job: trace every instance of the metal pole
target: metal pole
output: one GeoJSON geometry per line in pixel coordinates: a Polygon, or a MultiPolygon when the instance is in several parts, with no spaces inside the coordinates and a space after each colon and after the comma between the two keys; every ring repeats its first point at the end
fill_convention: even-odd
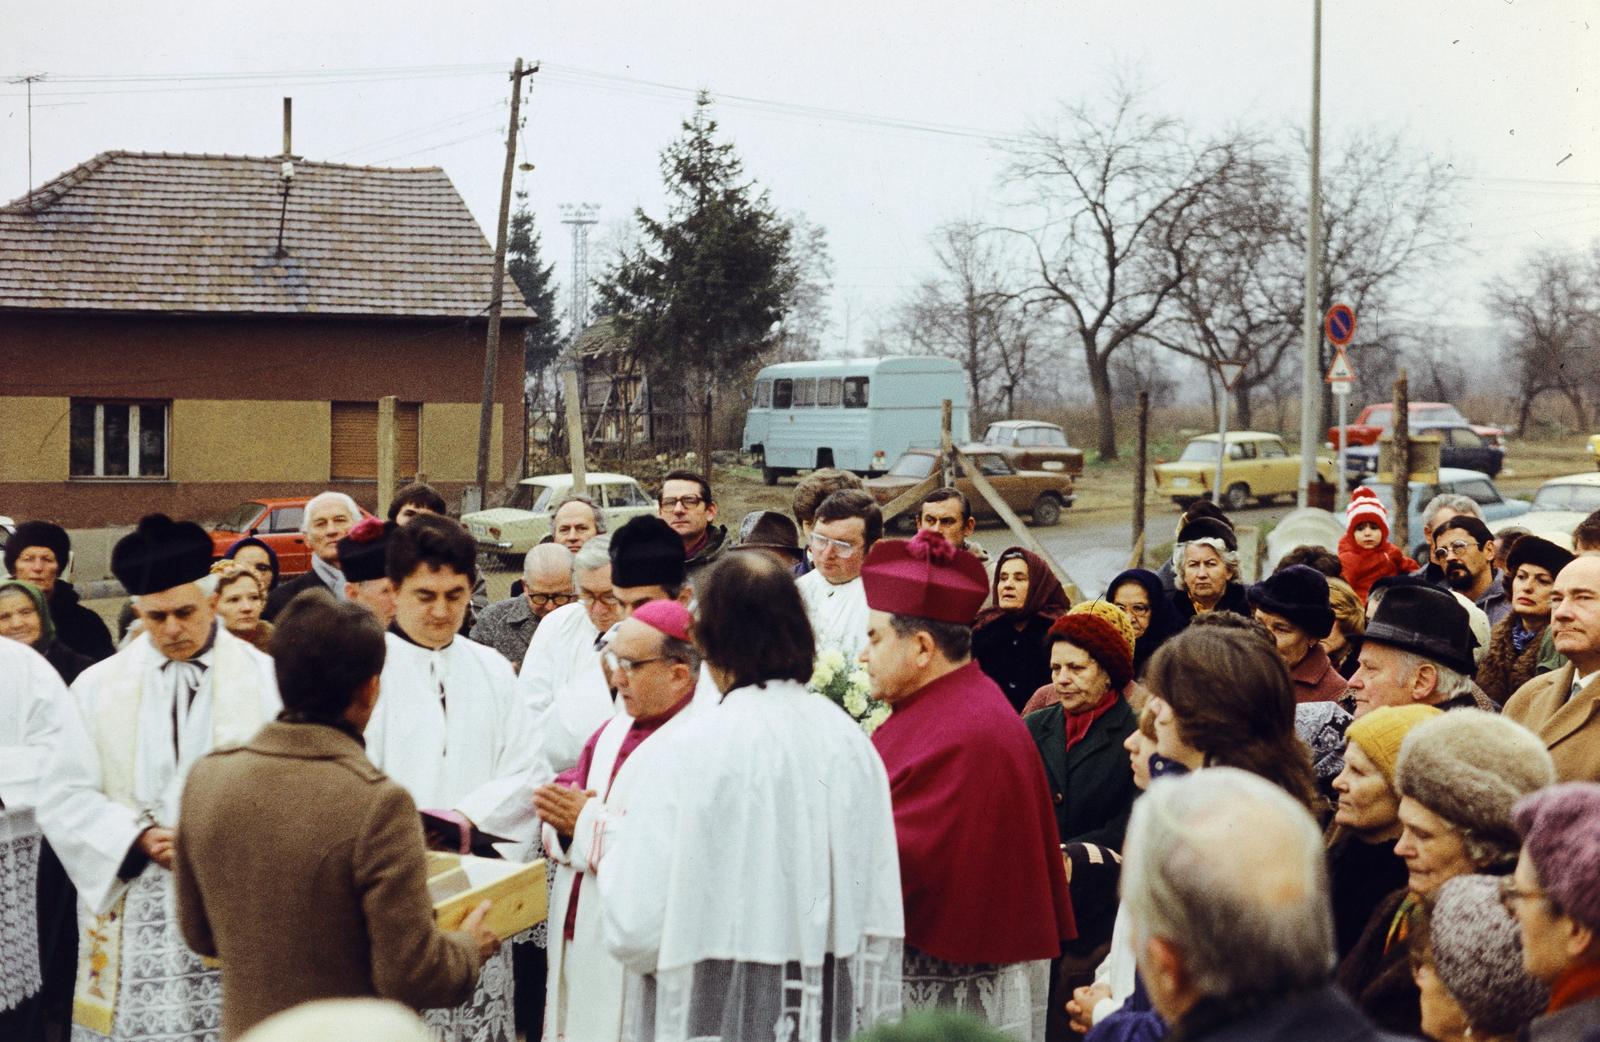
{"type": "Polygon", "coordinates": [[[1226,436],[1228,432],[1229,410],[1231,391],[1224,380],[1223,392],[1220,398],[1218,438],[1218,448],[1213,489],[1213,502],[1219,506],[1223,503],[1224,464],[1226,459],[1226,436]]]}
{"type": "Polygon", "coordinates": [[[1335,508],[1337,512],[1342,512],[1348,504],[1348,480],[1346,475],[1347,459],[1347,417],[1350,386],[1349,381],[1340,381],[1333,384],[1333,392],[1337,400],[1339,432],[1337,464],[1335,479],[1336,485],[1335,508]]]}
{"type": "Polygon", "coordinates": [[[1320,206],[1320,75],[1322,0],[1313,0],[1314,16],[1312,70],[1312,98],[1310,144],[1309,227],[1307,241],[1303,337],[1301,424],[1301,463],[1297,491],[1297,503],[1302,509],[1308,505],[1310,484],[1316,479],[1316,453],[1321,442],[1318,437],[1317,422],[1320,415],[1320,382],[1319,267],[1321,248],[1320,206]]]}
{"type": "MultiPolygon", "coordinates": [[[[1137,394],[1137,449],[1134,488],[1132,531],[1132,553],[1134,562],[1141,562],[1143,551],[1143,542],[1146,520],[1146,479],[1148,459],[1149,392],[1142,390],[1137,394]]],[[[1130,563],[1130,567],[1139,567],[1142,563],[1130,563]]]]}

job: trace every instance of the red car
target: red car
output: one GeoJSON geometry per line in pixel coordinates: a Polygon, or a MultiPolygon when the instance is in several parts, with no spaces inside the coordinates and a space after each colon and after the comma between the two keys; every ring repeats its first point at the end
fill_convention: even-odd
{"type": "Polygon", "coordinates": [[[247,535],[254,535],[270,546],[278,557],[280,578],[289,578],[310,570],[310,552],[304,535],[300,530],[308,497],[295,498],[265,498],[242,503],[213,525],[210,531],[214,557],[221,557],[232,543],[247,535]]]}
{"type": "MultiPolygon", "coordinates": [[[[1468,426],[1485,440],[1491,448],[1504,448],[1504,431],[1497,427],[1472,424],[1451,404],[1437,402],[1411,402],[1408,409],[1412,424],[1460,424],[1468,426]]],[[[1383,433],[1392,428],[1393,403],[1382,402],[1367,405],[1354,422],[1347,427],[1347,446],[1376,445],[1383,433]]],[[[1328,443],[1337,448],[1340,429],[1336,426],[1327,430],[1328,443]]]]}

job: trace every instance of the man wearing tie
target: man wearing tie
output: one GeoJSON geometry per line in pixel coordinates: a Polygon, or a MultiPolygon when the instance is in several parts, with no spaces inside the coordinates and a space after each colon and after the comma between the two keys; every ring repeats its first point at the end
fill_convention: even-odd
{"type": "Polygon", "coordinates": [[[1552,588],[1550,626],[1556,650],[1568,659],[1566,667],[1533,677],[1509,698],[1503,714],[1527,727],[1547,743],[1560,781],[1600,781],[1600,554],[1584,553],[1562,568],[1552,588]]]}

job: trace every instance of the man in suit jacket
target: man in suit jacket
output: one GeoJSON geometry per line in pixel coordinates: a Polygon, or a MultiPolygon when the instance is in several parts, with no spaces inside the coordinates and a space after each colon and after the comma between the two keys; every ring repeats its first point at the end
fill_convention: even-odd
{"type": "Polygon", "coordinates": [[[1547,744],[1561,781],[1600,781],[1600,555],[1589,553],[1579,556],[1560,571],[1553,588],[1551,626],[1556,649],[1569,660],[1567,667],[1537,676],[1518,689],[1505,704],[1504,714],[1534,731],[1547,744]]]}
{"type": "Polygon", "coordinates": [[[311,592],[286,610],[274,636],[275,666],[285,710],[245,745],[213,753],[196,764],[184,789],[174,867],[179,919],[185,941],[197,952],[222,960],[223,1039],[235,1039],[259,1021],[283,1009],[320,998],[373,996],[394,999],[418,1009],[457,1005],[472,995],[481,963],[499,947],[494,934],[482,925],[489,902],[483,902],[454,934],[440,931],[433,920],[421,823],[412,797],[365,758],[361,734],[376,703],[386,646],[381,628],[366,609],[311,592]]]}

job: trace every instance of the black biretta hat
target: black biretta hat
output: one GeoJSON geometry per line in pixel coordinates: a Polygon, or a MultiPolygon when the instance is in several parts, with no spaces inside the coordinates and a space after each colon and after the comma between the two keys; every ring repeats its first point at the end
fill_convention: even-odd
{"type": "Polygon", "coordinates": [[[664,521],[657,517],[645,515],[633,518],[612,534],[609,551],[612,564],[612,582],[615,587],[634,587],[656,585],[671,588],[681,587],[685,579],[685,552],[681,537],[664,521]]]}
{"type": "Polygon", "coordinates": [[[117,542],[112,552],[111,570],[130,595],[137,596],[159,592],[200,580],[209,574],[212,561],[212,541],[204,529],[192,522],[177,522],[160,513],[144,516],[134,531],[117,542]]]}
{"type": "Polygon", "coordinates": [[[338,541],[337,548],[340,570],[348,582],[362,582],[386,578],[386,554],[390,536],[397,526],[394,522],[382,521],[374,517],[363,518],[338,541]]]}

